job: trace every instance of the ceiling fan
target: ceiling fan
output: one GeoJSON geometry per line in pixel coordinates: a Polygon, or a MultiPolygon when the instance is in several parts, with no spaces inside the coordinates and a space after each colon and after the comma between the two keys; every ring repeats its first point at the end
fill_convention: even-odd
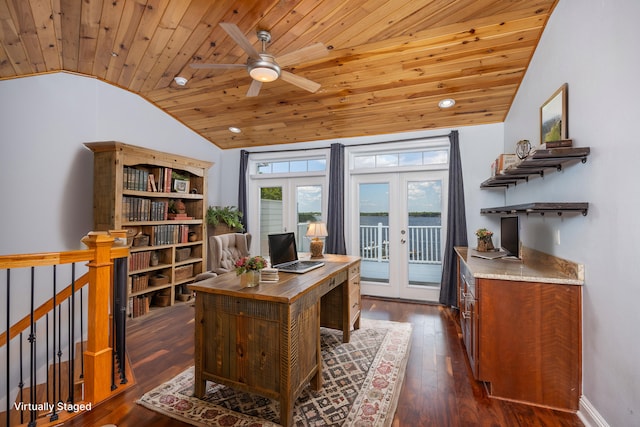
{"type": "Polygon", "coordinates": [[[229,69],[246,68],[253,80],[245,96],[253,97],[259,94],[263,82],[270,82],[280,78],[285,81],[310,92],[314,93],[320,88],[321,84],[281,69],[284,67],[323,57],[328,54],[327,48],[320,42],[283,55],[277,58],[266,52],[266,44],[271,41],[271,34],[263,29],[257,32],[258,39],[262,42],[262,52],[258,52],[237,25],[223,22],[219,24],[229,35],[248,55],[247,64],[207,64],[191,63],[191,67],[197,69],[229,69]]]}

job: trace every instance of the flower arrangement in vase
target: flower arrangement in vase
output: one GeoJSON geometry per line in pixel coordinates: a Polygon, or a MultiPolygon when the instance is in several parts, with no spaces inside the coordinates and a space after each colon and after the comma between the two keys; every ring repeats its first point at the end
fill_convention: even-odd
{"type": "Polygon", "coordinates": [[[235,266],[236,275],[241,275],[241,279],[242,283],[249,287],[257,286],[259,284],[260,276],[260,271],[267,266],[266,260],[260,256],[247,256],[236,261],[235,266]]]}
{"type": "Polygon", "coordinates": [[[480,252],[485,252],[495,249],[492,240],[493,232],[485,228],[481,228],[476,231],[477,243],[477,250],[480,252]]]}

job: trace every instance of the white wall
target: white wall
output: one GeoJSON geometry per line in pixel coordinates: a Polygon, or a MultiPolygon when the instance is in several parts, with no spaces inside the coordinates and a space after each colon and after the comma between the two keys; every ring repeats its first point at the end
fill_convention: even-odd
{"type": "Polygon", "coordinates": [[[561,0],[552,15],[505,123],[505,152],[512,152],[517,140],[526,139],[539,143],[539,106],[564,83],[568,83],[569,135],[575,146],[591,146],[591,153],[586,164],[578,164],[506,191],[507,204],[535,201],[570,201],[590,203],[588,216],[541,217],[532,215],[525,217],[523,238],[527,245],[585,265],[586,275],[583,297],[583,408],[597,411],[595,418],[614,426],[640,426],[640,342],[638,338],[640,287],[632,267],[637,260],[640,229],[636,215],[640,206],[640,194],[636,188],[640,175],[640,146],[635,130],[640,116],[638,71],[640,67],[640,51],[637,45],[637,21],[640,16],[640,3],[636,0],[561,0]],[[553,239],[559,230],[560,245],[553,239]]]}
{"type": "MultiPolygon", "coordinates": [[[[218,163],[221,150],[138,96],[95,79],[64,73],[59,73],[19,79],[0,81],[0,127],[2,135],[0,165],[3,207],[0,211],[0,254],[9,254],[68,250],[84,248],[80,240],[92,227],[92,201],[93,155],[82,143],[90,141],[114,140],[206,160],[218,163]]],[[[214,201],[217,190],[219,173],[214,166],[210,171],[209,199],[214,201]]]]}

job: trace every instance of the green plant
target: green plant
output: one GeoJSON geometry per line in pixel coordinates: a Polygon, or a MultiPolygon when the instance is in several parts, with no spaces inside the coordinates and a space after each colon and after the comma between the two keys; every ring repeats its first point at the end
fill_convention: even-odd
{"type": "Polygon", "coordinates": [[[214,227],[220,224],[225,224],[230,228],[234,230],[244,230],[244,227],[241,221],[243,213],[237,210],[237,208],[233,206],[227,206],[223,207],[217,206],[209,206],[207,211],[206,222],[214,227]]]}

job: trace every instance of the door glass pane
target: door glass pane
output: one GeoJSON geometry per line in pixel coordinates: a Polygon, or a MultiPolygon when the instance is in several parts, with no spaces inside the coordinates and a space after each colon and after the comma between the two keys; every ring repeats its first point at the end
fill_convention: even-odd
{"type": "Polygon", "coordinates": [[[283,193],[281,185],[272,187],[262,187],[260,190],[260,240],[260,254],[265,255],[269,255],[268,242],[268,235],[270,234],[283,232],[283,193]]]}
{"type": "Polygon", "coordinates": [[[361,279],[367,281],[388,282],[389,278],[389,183],[360,183],[359,188],[359,253],[361,257],[361,279]]]}
{"type": "Polygon", "coordinates": [[[323,221],[322,212],[322,186],[317,185],[296,186],[296,204],[297,210],[296,214],[297,224],[296,229],[297,247],[299,252],[309,252],[309,239],[305,237],[307,227],[310,222],[316,222],[323,221]]]}
{"type": "Polygon", "coordinates": [[[409,284],[419,286],[438,286],[441,279],[442,263],[442,241],[441,237],[442,219],[442,183],[439,179],[431,181],[416,181],[407,183],[407,215],[408,232],[407,240],[409,279],[409,284]]]}

